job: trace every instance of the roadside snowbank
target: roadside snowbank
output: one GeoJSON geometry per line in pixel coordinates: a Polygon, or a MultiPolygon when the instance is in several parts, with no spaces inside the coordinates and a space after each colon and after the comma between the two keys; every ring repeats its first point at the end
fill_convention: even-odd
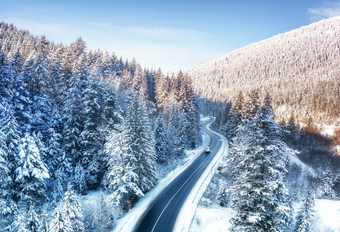
{"type": "Polygon", "coordinates": [[[149,192],[142,198],[139,201],[125,216],[117,221],[117,225],[114,231],[117,232],[131,232],[137,223],[139,218],[141,217],[150,204],[168,184],[184,171],[195,159],[198,156],[203,152],[205,147],[209,145],[211,140],[210,136],[203,132],[202,137],[203,142],[201,146],[193,150],[186,151],[186,155],[187,157],[183,160],[183,164],[174,170],[170,172],[167,176],[160,180],[158,184],[149,192]]]}

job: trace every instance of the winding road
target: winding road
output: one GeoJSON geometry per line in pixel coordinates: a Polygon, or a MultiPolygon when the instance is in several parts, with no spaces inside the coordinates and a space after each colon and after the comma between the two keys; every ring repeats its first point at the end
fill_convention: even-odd
{"type": "Polygon", "coordinates": [[[213,118],[203,123],[202,130],[210,136],[211,136],[211,145],[210,143],[211,153],[203,153],[197,157],[195,161],[175,179],[167,186],[151,204],[139,221],[135,227],[134,232],[170,232],[172,231],[178,214],[183,204],[191,190],[206,168],[219,150],[222,143],[219,136],[213,132],[207,129],[207,124],[213,121],[213,118]]]}

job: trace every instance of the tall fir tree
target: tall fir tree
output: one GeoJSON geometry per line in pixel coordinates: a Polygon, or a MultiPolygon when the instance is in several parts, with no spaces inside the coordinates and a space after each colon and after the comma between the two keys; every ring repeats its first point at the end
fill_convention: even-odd
{"type": "MultiPolygon", "coordinates": [[[[85,55],[81,55],[74,65],[74,71],[72,75],[68,81],[66,91],[63,111],[64,121],[63,137],[64,139],[64,149],[66,153],[72,160],[72,165],[75,167],[78,163],[82,162],[81,143],[81,134],[83,130],[84,126],[84,117],[82,113],[83,111],[82,92],[81,90],[85,87],[84,84],[87,79],[89,75],[87,64],[87,59],[85,55]]],[[[86,189],[86,186],[82,186],[82,188],[86,189]]],[[[76,186],[78,191],[79,186],[76,186]]],[[[84,173],[81,175],[85,175],[84,173]]]]}
{"type": "Polygon", "coordinates": [[[109,158],[108,169],[106,175],[105,182],[110,194],[108,201],[112,204],[118,206],[125,211],[129,210],[128,209],[128,204],[134,204],[138,199],[144,195],[138,186],[138,175],[134,172],[135,166],[133,165],[137,162],[137,158],[131,157],[129,153],[127,153],[127,140],[124,133],[117,131],[112,131],[111,135],[106,145],[105,151],[109,158]]]}
{"type": "Polygon", "coordinates": [[[12,222],[17,210],[17,206],[13,199],[13,183],[10,166],[8,161],[7,154],[6,137],[4,133],[0,129],[0,205],[1,219],[2,217],[1,223],[3,227],[8,227],[12,222]]]}
{"type": "Polygon", "coordinates": [[[40,226],[40,219],[35,211],[34,207],[34,203],[31,203],[29,207],[29,209],[27,215],[27,227],[28,231],[33,232],[40,232],[39,228],[40,226]]]}
{"type": "Polygon", "coordinates": [[[74,231],[72,227],[72,225],[70,219],[66,214],[66,210],[63,204],[61,202],[54,210],[52,214],[52,219],[50,222],[49,226],[50,232],[72,232],[74,231]]]}
{"type": "Polygon", "coordinates": [[[17,188],[19,199],[28,209],[30,204],[34,202],[36,206],[41,206],[46,199],[46,195],[45,190],[46,190],[45,179],[49,178],[48,170],[44,162],[42,161],[39,150],[35,141],[34,137],[27,132],[24,137],[21,139],[18,150],[19,150],[18,164],[15,172],[16,176],[15,181],[17,188]]]}
{"type": "Polygon", "coordinates": [[[77,196],[73,190],[72,187],[71,183],[69,182],[65,196],[63,200],[63,205],[65,212],[65,217],[69,218],[73,230],[71,231],[78,232],[83,232],[84,230],[83,215],[81,211],[81,205],[77,196]]]}
{"type": "Polygon", "coordinates": [[[107,164],[102,163],[104,160],[100,158],[103,157],[102,150],[103,142],[100,136],[100,132],[99,130],[102,122],[103,100],[103,92],[100,88],[99,84],[99,80],[94,77],[88,78],[86,83],[85,88],[82,94],[83,98],[83,109],[82,114],[85,116],[83,130],[80,135],[82,140],[80,141],[81,147],[81,163],[83,167],[87,171],[85,177],[87,185],[90,189],[96,187],[100,184],[102,176],[101,169],[101,164],[105,165],[107,164]]]}
{"type": "Polygon", "coordinates": [[[155,130],[154,135],[155,133],[155,151],[157,159],[157,162],[161,164],[166,163],[168,162],[167,151],[167,138],[166,129],[162,114],[161,114],[156,118],[155,130]]]}
{"type": "Polygon", "coordinates": [[[297,213],[295,226],[294,231],[299,232],[308,232],[312,231],[311,228],[311,223],[313,222],[314,214],[315,196],[313,190],[309,189],[306,194],[306,196],[300,208],[297,213]]]}
{"type": "Polygon", "coordinates": [[[231,231],[278,231],[288,221],[290,209],[288,203],[288,191],[284,183],[283,178],[287,171],[285,167],[287,157],[289,153],[295,154],[285,143],[280,140],[280,129],[272,119],[273,116],[267,106],[262,106],[256,118],[247,120],[245,126],[239,126],[237,132],[238,139],[233,140],[237,143],[232,144],[234,153],[234,157],[232,165],[236,165],[233,170],[233,175],[235,179],[231,195],[232,199],[231,203],[234,213],[231,219],[231,231]]]}
{"type": "Polygon", "coordinates": [[[145,105],[142,103],[140,98],[137,94],[131,93],[131,97],[130,104],[128,108],[127,115],[123,125],[123,130],[124,136],[127,141],[127,152],[131,158],[136,160],[135,167],[135,172],[138,176],[138,186],[144,193],[148,191],[155,185],[157,178],[156,173],[156,169],[155,164],[156,160],[154,148],[154,135],[150,125],[148,116],[145,105]]]}
{"type": "Polygon", "coordinates": [[[45,140],[47,136],[47,131],[49,123],[49,109],[51,108],[49,96],[47,94],[47,90],[50,86],[48,76],[48,62],[46,56],[46,47],[45,40],[41,38],[40,42],[36,46],[31,52],[29,56],[26,60],[23,68],[24,78],[28,92],[29,92],[31,116],[30,120],[31,130],[37,133],[41,132],[45,140]]]}

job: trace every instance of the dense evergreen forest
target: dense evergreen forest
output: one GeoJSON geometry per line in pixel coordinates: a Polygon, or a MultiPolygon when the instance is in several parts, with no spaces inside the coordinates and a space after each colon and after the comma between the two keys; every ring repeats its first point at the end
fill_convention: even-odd
{"type": "Polygon", "coordinates": [[[164,76],[161,70],[144,69],[134,60],[124,62],[113,53],[98,51],[87,51],[86,43],[80,38],[70,45],[56,44],[43,36],[33,36],[27,31],[19,30],[12,25],[2,22],[0,26],[0,191],[0,231],[111,231],[118,216],[108,213],[109,205],[117,206],[123,214],[128,210],[128,204],[134,204],[157,183],[157,167],[165,166],[172,160],[183,155],[184,150],[194,148],[201,143],[201,136],[199,132],[199,117],[191,79],[188,75],[179,72],[176,76],[164,76]],[[101,197],[99,211],[94,218],[84,213],[77,196],[85,195],[90,191],[100,189],[108,195],[108,199],[101,197]]]}
{"type": "Polygon", "coordinates": [[[276,114],[276,121],[288,120],[293,112],[296,121],[306,126],[310,118],[317,124],[340,125],[340,64],[339,60],[340,50],[339,34],[340,30],[340,16],[328,19],[285,33],[270,38],[233,51],[220,57],[193,67],[186,71],[193,79],[195,93],[202,98],[202,107],[209,109],[217,107],[216,104],[223,104],[234,102],[240,89],[246,96],[253,89],[258,90],[260,97],[264,98],[267,91],[273,99],[272,104],[276,114]]]}
{"type": "Polygon", "coordinates": [[[340,142],[335,139],[321,135],[311,120],[306,127],[301,127],[295,123],[294,114],[289,118],[288,122],[275,122],[275,113],[272,106],[272,100],[268,92],[263,99],[257,90],[253,89],[249,94],[244,95],[242,91],[238,92],[236,101],[226,107],[224,114],[218,117],[223,120],[217,120],[215,128],[227,137],[229,141],[229,153],[223,158],[213,179],[205,194],[205,204],[212,202],[217,205],[232,208],[233,213],[230,219],[230,231],[333,231],[327,228],[321,228],[314,213],[315,198],[334,199],[340,199],[340,159],[334,148],[340,142]],[[296,213],[294,210],[294,205],[301,205],[296,213]]]}

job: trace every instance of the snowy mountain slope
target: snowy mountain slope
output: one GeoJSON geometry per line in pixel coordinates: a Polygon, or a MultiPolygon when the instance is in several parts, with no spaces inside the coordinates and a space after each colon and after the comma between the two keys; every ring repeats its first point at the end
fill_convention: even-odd
{"type": "Polygon", "coordinates": [[[263,100],[267,90],[271,95],[277,119],[288,118],[293,111],[301,122],[311,115],[316,122],[340,123],[340,92],[340,64],[339,60],[340,54],[340,17],[334,17],[267,39],[236,50],[220,57],[194,67],[186,71],[193,79],[195,93],[201,97],[216,102],[227,102],[235,99],[238,91],[242,90],[244,94],[255,88],[260,90],[260,96],[263,100]]]}

